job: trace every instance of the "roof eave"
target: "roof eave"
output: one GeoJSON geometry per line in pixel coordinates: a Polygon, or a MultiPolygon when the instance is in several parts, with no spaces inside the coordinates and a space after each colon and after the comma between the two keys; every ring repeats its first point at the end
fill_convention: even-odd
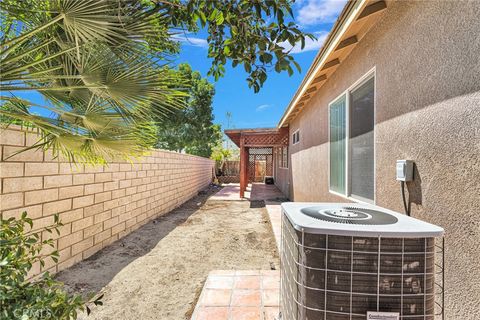
{"type": "Polygon", "coordinates": [[[355,0],[347,2],[327,38],[324,44],[315,58],[307,73],[288,106],[278,124],[278,128],[284,127],[287,123],[285,123],[288,117],[311,83],[321,68],[325,63],[331,52],[335,49],[343,35],[350,25],[354,22],[356,17],[369,1],[370,0],[355,0]]]}

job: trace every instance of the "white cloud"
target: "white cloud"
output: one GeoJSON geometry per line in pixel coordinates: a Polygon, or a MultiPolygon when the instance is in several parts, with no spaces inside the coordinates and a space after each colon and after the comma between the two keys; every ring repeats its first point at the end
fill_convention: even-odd
{"type": "Polygon", "coordinates": [[[273,106],[269,104],[263,104],[256,107],[256,109],[257,112],[260,112],[273,106]]]}
{"type": "Polygon", "coordinates": [[[299,8],[296,18],[297,23],[302,26],[306,26],[313,25],[321,23],[330,23],[335,21],[343,8],[347,0],[303,0],[297,4],[299,8]]]}
{"type": "Polygon", "coordinates": [[[182,44],[199,47],[205,48],[208,47],[208,43],[206,39],[195,37],[193,37],[189,36],[189,32],[184,34],[175,34],[170,37],[174,40],[182,43],[182,44]]]}
{"type": "Polygon", "coordinates": [[[305,45],[302,51],[301,47],[301,43],[297,42],[295,46],[292,47],[288,42],[282,42],[281,45],[287,50],[291,49],[291,53],[293,54],[305,52],[310,51],[318,51],[322,46],[328,35],[328,32],[324,31],[321,31],[312,33],[316,36],[317,40],[313,40],[309,38],[305,38],[305,45]]]}

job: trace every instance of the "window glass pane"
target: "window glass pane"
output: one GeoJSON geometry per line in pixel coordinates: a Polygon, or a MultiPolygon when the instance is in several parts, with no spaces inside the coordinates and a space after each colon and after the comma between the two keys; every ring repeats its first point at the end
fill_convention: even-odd
{"type": "Polygon", "coordinates": [[[372,200],[374,199],[374,79],[372,78],[355,90],[351,92],[350,121],[350,138],[349,142],[350,150],[350,189],[351,195],[372,200]]]}
{"type": "Polygon", "coordinates": [[[282,167],[284,168],[288,168],[288,147],[283,147],[282,152],[283,150],[282,155],[283,160],[282,167]]]}
{"type": "Polygon", "coordinates": [[[343,96],[330,105],[330,112],[329,116],[330,126],[330,190],[344,194],[345,194],[345,175],[346,153],[346,109],[345,96],[343,96]]]}

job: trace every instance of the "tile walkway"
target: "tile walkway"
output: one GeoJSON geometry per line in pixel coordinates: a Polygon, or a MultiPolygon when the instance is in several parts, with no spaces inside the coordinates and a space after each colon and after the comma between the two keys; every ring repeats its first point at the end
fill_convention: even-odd
{"type": "MultiPolygon", "coordinates": [[[[279,312],[279,296],[280,274],[279,270],[216,270],[209,273],[191,320],[277,320],[279,312]]],[[[208,200],[265,200],[266,207],[278,248],[280,248],[281,210],[279,201],[273,201],[284,199],[284,195],[273,185],[267,185],[254,183],[247,188],[246,199],[239,199],[239,184],[229,184],[208,200]]]]}
{"type": "Polygon", "coordinates": [[[192,320],[276,320],[279,312],[279,294],[280,276],[278,270],[216,270],[210,272],[207,279],[196,308],[192,316],[192,320]]]}

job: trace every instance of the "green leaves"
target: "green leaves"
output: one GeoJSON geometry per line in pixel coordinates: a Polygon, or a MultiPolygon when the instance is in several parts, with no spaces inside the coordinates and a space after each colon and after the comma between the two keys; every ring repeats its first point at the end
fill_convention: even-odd
{"type": "Polygon", "coordinates": [[[184,2],[178,1],[173,4],[169,2],[158,2],[157,9],[168,13],[173,27],[183,27],[193,32],[198,31],[198,25],[205,27],[209,35],[207,40],[209,45],[208,56],[213,59],[209,74],[216,79],[224,75],[224,66],[230,59],[233,67],[243,64],[245,71],[248,75],[247,82],[254,91],[258,92],[267,78],[268,71],[287,72],[292,76],[294,68],[289,64],[292,64],[299,70],[290,52],[290,48],[299,43],[304,47],[305,43],[305,37],[313,37],[312,35],[301,32],[293,21],[292,2],[287,0],[253,1],[196,0],[184,2]]]}
{"type": "Polygon", "coordinates": [[[214,87],[207,79],[201,77],[199,72],[192,71],[191,67],[187,64],[180,64],[178,71],[170,71],[177,74],[179,78],[184,80],[188,86],[188,98],[185,99],[185,107],[176,111],[167,119],[160,119],[159,125],[157,146],[164,149],[179,151],[183,150],[190,154],[208,157],[211,155],[212,149],[221,139],[221,131],[219,126],[213,124],[213,109],[212,105],[215,92],[214,87]]]}
{"type": "Polygon", "coordinates": [[[56,230],[61,226],[58,216],[54,216],[55,223],[47,228],[39,229],[33,229],[32,221],[24,211],[19,219],[12,218],[6,219],[0,218],[0,319],[51,319],[68,320],[77,318],[77,311],[82,310],[90,305],[101,306],[103,294],[97,297],[91,295],[86,300],[79,295],[70,295],[64,291],[63,284],[54,280],[49,273],[45,272],[35,279],[29,279],[33,267],[38,265],[43,268],[49,259],[58,262],[59,255],[58,251],[50,248],[54,247],[53,239],[44,235],[42,240],[41,233],[56,230]]]}
{"type": "Polygon", "coordinates": [[[7,124],[13,123],[24,124],[39,130],[38,142],[28,149],[50,149],[55,157],[62,156],[67,160],[103,164],[114,159],[130,159],[144,155],[155,142],[156,127],[151,120],[168,116],[172,109],[182,107],[182,99],[185,95],[180,88],[171,87],[172,77],[161,64],[162,54],[151,50],[163,48],[169,53],[171,41],[168,36],[168,24],[161,13],[152,12],[149,5],[119,0],[50,0],[41,2],[42,10],[31,11],[31,7],[39,7],[38,2],[27,0],[21,4],[11,1],[2,2],[2,14],[17,27],[15,32],[6,32],[1,44],[0,58],[2,73],[0,88],[6,95],[1,97],[0,119],[7,124]],[[15,97],[14,91],[38,90],[45,98],[46,102],[40,105],[15,97]],[[34,108],[46,110],[40,115],[31,112],[34,108]]]}

